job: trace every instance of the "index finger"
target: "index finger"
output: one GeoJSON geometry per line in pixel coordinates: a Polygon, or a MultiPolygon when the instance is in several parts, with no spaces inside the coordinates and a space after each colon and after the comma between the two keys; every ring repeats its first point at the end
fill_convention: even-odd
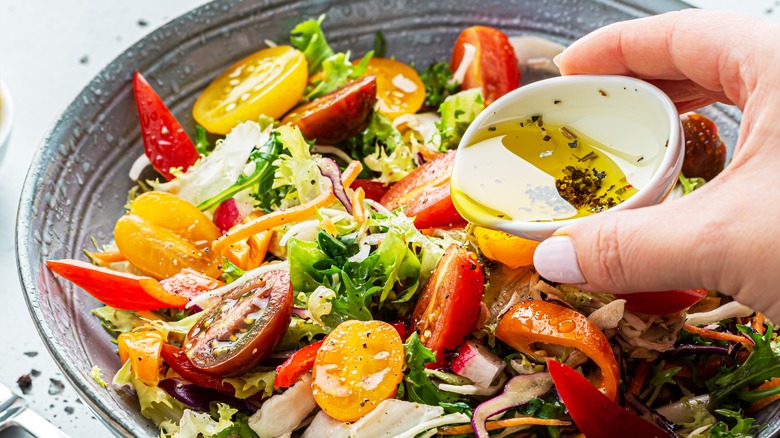
{"type": "Polygon", "coordinates": [[[720,11],[685,10],[651,17],[616,23],[600,29],[584,37],[565,50],[556,60],[563,75],[582,74],[623,74],[651,80],[681,81],[688,79],[705,89],[718,94],[723,93],[733,102],[742,106],[746,100],[745,84],[754,83],[754,77],[745,77],[755,74],[759,66],[756,61],[756,53],[766,49],[763,43],[778,31],[770,22],[746,15],[720,11]],[[755,67],[744,69],[745,65],[755,67]]]}

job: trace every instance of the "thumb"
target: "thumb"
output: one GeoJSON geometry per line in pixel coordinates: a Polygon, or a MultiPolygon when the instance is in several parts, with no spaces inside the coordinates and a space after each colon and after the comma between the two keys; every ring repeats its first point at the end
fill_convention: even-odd
{"type": "Polygon", "coordinates": [[[717,236],[718,230],[725,229],[718,223],[723,216],[714,212],[706,214],[706,186],[680,200],[641,209],[600,213],[564,228],[538,246],[534,256],[534,264],[539,274],[550,281],[576,284],[583,289],[613,293],[664,290],[699,287],[716,289],[721,273],[721,254],[725,246],[717,236]]]}

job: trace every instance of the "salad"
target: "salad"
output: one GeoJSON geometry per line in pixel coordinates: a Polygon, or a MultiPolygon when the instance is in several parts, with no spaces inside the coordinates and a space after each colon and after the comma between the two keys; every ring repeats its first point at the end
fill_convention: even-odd
{"type": "MultiPolygon", "coordinates": [[[[47,266],[103,303],[92,312],[115,337],[121,368],[113,377],[94,366],[91,377],[109,391],[135,393],[142,413],[167,437],[330,437],[529,436],[748,437],[758,429],[751,415],[780,397],[780,355],[772,324],[762,315],[714,291],[699,289],[612,295],[586,291],[542,279],[531,265],[537,243],[464,222],[450,201],[449,176],[459,139],[476,116],[499,97],[520,85],[521,68],[550,68],[549,60],[527,59],[519,42],[497,29],[477,25],[461,31],[449,59],[418,70],[391,57],[378,33],[374,50],[354,60],[351,52],[335,52],[322,32],[322,18],[302,22],[291,31],[290,44],[273,44],[237,62],[211,83],[196,102],[194,142],[139,72],[133,82],[145,151],[129,174],[138,183],[129,193],[125,213],[116,221],[113,240],[83,251],[89,260],[48,260],[47,266]],[[138,178],[150,164],[160,176],[152,181],[138,178]]],[[[685,114],[686,162],[675,197],[690,193],[724,168],[726,153],[713,122],[698,114],[685,114]]]]}

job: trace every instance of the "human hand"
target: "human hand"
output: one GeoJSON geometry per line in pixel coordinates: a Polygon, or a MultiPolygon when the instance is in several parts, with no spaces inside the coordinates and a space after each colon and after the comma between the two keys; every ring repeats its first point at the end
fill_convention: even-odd
{"type": "Polygon", "coordinates": [[[703,287],[721,291],[776,320],[780,320],[780,232],[774,226],[780,217],[780,51],[776,44],[780,37],[780,26],[752,17],[731,12],[688,10],[614,24],[598,30],[573,44],[555,60],[563,74],[622,74],[641,78],[657,85],[673,99],[682,113],[717,101],[737,105],[743,112],[739,139],[731,162],[723,172],[702,188],[679,200],[633,211],[605,212],[561,229],[537,248],[533,262],[540,274],[551,281],[572,283],[589,290],[618,293],[703,287]]]}

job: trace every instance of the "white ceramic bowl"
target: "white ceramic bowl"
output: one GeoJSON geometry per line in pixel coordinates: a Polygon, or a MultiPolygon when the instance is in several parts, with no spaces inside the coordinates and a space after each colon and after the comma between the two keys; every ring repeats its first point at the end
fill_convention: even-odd
{"type": "Polygon", "coordinates": [[[8,88],[2,80],[0,80],[0,151],[2,151],[6,148],[9,141],[14,115],[14,111],[13,102],[8,88]]]}
{"type": "MultiPolygon", "coordinates": [[[[641,157],[642,166],[625,173],[629,183],[642,189],[628,199],[609,210],[623,210],[653,205],[661,202],[675,185],[682,165],[684,154],[682,130],[678,113],[673,103],[662,91],[647,82],[624,76],[594,76],[585,75],[553,78],[526,85],[498,99],[477,117],[465,133],[459,147],[463,148],[471,144],[476,133],[503,122],[527,119],[535,115],[543,115],[544,124],[564,125],[583,133],[607,146],[633,157],[641,157]]],[[[456,158],[452,178],[463,193],[479,201],[486,198],[486,190],[504,193],[509,197],[520,188],[507,185],[499,176],[513,175],[513,160],[519,160],[508,151],[506,156],[485,156],[482,164],[471,159],[456,158]]],[[[526,238],[542,240],[550,236],[558,229],[579,219],[548,221],[496,220],[486,224],[466,208],[459,212],[469,221],[526,238]]],[[[508,201],[503,205],[487,205],[512,215],[506,208],[512,203],[508,201]]]]}

